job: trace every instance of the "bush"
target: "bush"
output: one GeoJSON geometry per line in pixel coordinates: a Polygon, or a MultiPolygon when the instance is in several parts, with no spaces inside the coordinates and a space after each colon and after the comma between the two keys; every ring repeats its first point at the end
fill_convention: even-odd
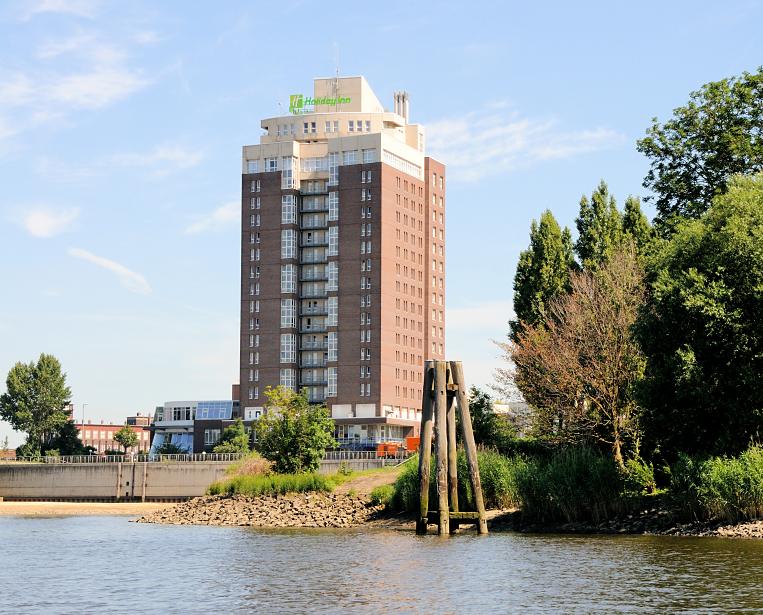
{"type": "Polygon", "coordinates": [[[249,440],[249,436],[241,418],[237,418],[234,423],[228,426],[224,429],[220,439],[213,449],[213,453],[246,453],[250,451],[249,440]]]}
{"type": "Polygon", "coordinates": [[[714,457],[707,459],[693,458],[682,454],[671,469],[670,500],[684,517],[706,520],[712,519],[736,522],[745,519],[753,519],[763,516],[763,448],[757,445],[749,448],[737,458],[714,457]]]}
{"type": "Polygon", "coordinates": [[[245,495],[249,496],[272,495],[281,495],[289,493],[322,491],[327,492],[332,490],[334,485],[327,477],[312,473],[304,473],[300,474],[239,475],[223,481],[217,481],[210,486],[207,491],[209,495],[245,495]]]}
{"type": "Polygon", "coordinates": [[[516,478],[518,499],[521,503],[523,516],[538,522],[577,522],[586,521],[599,522],[626,509],[626,499],[622,496],[623,481],[614,462],[595,449],[583,447],[561,449],[552,454],[548,460],[531,460],[519,466],[516,478]]]}
{"type": "Polygon", "coordinates": [[[627,495],[637,496],[650,495],[656,493],[657,489],[653,465],[640,458],[628,459],[625,463],[625,469],[622,473],[624,482],[624,493],[627,495]]]}
{"type": "MultiPolygon", "coordinates": [[[[517,504],[515,477],[518,466],[526,463],[519,459],[509,459],[493,451],[487,450],[478,450],[478,462],[484,502],[487,508],[503,508],[517,504]]],[[[419,510],[418,454],[409,459],[394,485],[394,494],[388,506],[396,510],[414,512],[419,510]]],[[[459,508],[463,510],[475,509],[469,477],[468,467],[464,450],[458,450],[458,473],[459,508]]],[[[437,498],[436,461],[433,457],[430,469],[430,491],[429,495],[430,509],[436,508],[437,498]]]]}
{"type": "Polygon", "coordinates": [[[243,458],[228,466],[226,473],[231,476],[246,475],[257,475],[268,474],[271,470],[272,466],[271,462],[261,457],[256,451],[252,451],[243,458]]]}
{"type": "Polygon", "coordinates": [[[393,498],[395,491],[394,485],[382,485],[376,487],[371,491],[370,500],[373,505],[384,505],[385,507],[389,507],[393,498]]]}

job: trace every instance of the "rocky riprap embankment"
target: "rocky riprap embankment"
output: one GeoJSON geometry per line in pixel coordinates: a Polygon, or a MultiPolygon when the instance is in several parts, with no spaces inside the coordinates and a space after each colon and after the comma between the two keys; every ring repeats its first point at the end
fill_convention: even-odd
{"type": "Polygon", "coordinates": [[[301,493],[278,496],[265,496],[251,497],[239,495],[229,496],[203,496],[139,518],[136,522],[188,525],[246,526],[278,528],[296,527],[319,528],[347,528],[365,523],[382,510],[383,506],[374,506],[360,498],[347,495],[328,493],[301,493]]]}
{"type": "Polygon", "coordinates": [[[523,520],[520,512],[514,512],[495,519],[491,525],[491,529],[499,531],[504,530],[536,533],[623,534],[671,535],[680,536],[708,536],[746,538],[763,538],[763,521],[759,520],[729,524],[725,522],[679,522],[675,514],[670,511],[662,509],[649,509],[637,513],[616,517],[600,523],[577,522],[573,523],[545,524],[532,523],[523,520]]]}

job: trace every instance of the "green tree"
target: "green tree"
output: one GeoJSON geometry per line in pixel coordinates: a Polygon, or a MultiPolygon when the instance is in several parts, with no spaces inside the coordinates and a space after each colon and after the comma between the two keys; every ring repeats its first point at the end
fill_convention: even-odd
{"type": "Polygon", "coordinates": [[[220,439],[213,449],[214,453],[246,453],[250,451],[249,442],[249,435],[241,419],[237,418],[234,423],[224,429],[220,439]]]}
{"type": "Polygon", "coordinates": [[[39,455],[43,446],[69,419],[65,408],[70,403],[71,392],[66,383],[66,375],[62,372],[60,363],[54,356],[42,353],[37,362],[23,363],[16,363],[9,372],[6,381],[6,392],[0,398],[0,418],[9,422],[14,429],[27,433],[27,442],[19,449],[20,455],[39,455]]]}
{"type": "Polygon", "coordinates": [[[88,454],[80,438],[79,433],[74,421],[70,419],[65,422],[56,435],[43,450],[44,454],[48,454],[48,449],[55,449],[59,451],[60,455],[81,455],[88,454]]]}
{"type": "Polygon", "coordinates": [[[623,228],[622,218],[617,208],[615,199],[609,192],[607,184],[602,180],[591,196],[590,201],[585,195],[581,198],[579,213],[575,221],[579,237],[575,243],[575,251],[583,268],[593,271],[609,258],[614,250],[618,248],[622,242],[623,228]]]}
{"type": "Polygon", "coordinates": [[[763,173],[755,176],[732,178],[726,194],[716,198],[707,213],[698,220],[685,220],[678,224],[671,240],[661,242],[648,268],[650,299],[638,322],[638,338],[649,360],[642,393],[645,416],[645,444],[671,462],[679,451],[694,454],[737,454],[763,435],[763,241],[763,173]]]}
{"type": "Polygon", "coordinates": [[[265,392],[267,398],[265,414],[255,424],[257,438],[256,447],[265,458],[273,462],[276,471],[282,473],[308,472],[317,470],[324,455],[326,449],[336,445],[333,435],[334,425],[325,406],[309,404],[305,391],[298,393],[283,387],[268,387],[265,392]]]}
{"type": "Polygon", "coordinates": [[[691,93],[689,103],[674,110],[672,118],[661,125],[655,117],[645,137],[637,142],[637,149],[651,160],[651,167],[642,185],[656,193],[657,221],[662,230],[673,228],[676,217],[696,218],[709,208],[715,195],[726,193],[729,179],[734,173],[751,174],[763,168],[763,66],[755,73],[744,72],[740,77],[728,78],[706,84],[698,91],[691,93]]]}
{"type": "Polygon", "coordinates": [[[622,218],[622,230],[624,238],[628,238],[632,240],[638,252],[642,256],[646,254],[653,239],[653,230],[647,218],[643,213],[641,209],[640,199],[630,195],[625,202],[624,210],[622,218]]]}
{"type": "Polygon", "coordinates": [[[138,434],[134,431],[126,424],[116,432],[113,439],[123,448],[125,455],[129,449],[137,446],[139,441],[138,434]]]}
{"type": "MultiPolygon", "coordinates": [[[[517,435],[506,416],[495,414],[491,395],[477,387],[471,386],[469,394],[469,408],[473,431],[476,444],[501,450],[505,449],[506,443],[517,435]]],[[[456,412],[457,428],[457,437],[460,445],[462,439],[460,413],[456,412]]]]}
{"type": "Polygon", "coordinates": [[[544,320],[546,305],[553,298],[569,290],[570,270],[574,265],[571,235],[566,227],[563,231],[551,212],[547,210],[542,213],[539,222],[533,220],[531,224],[530,239],[530,246],[520,254],[514,281],[514,298],[513,302],[516,319],[510,322],[511,334],[515,338],[524,325],[534,325],[544,320]]]}

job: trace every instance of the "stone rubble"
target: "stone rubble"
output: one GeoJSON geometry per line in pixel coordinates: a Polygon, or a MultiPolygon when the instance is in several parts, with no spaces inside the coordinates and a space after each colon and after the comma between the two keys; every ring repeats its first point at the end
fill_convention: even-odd
{"type": "Polygon", "coordinates": [[[188,525],[245,526],[272,528],[351,528],[365,523],[382,511],[383,506],[374,506],[361,498],[341,494],[312,492],[281,495],[252,497],[239,495],[229,496],[203,496],[160,510],[137,519],[137,523],[150,523],[188,525]]]}

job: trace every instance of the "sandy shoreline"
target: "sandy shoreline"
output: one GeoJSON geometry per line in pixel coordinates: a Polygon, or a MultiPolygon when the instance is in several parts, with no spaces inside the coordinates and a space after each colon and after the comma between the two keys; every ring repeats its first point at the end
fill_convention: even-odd
{"type": "Polygon", "coordinates": [[[62,502],[5,502],[0,502],[0,517],[9,516],[41,517],[80,516],[90,515],[95,516],[139,516],[152,513],[173,506],[173,503],[118,503],[62,502]]]}

